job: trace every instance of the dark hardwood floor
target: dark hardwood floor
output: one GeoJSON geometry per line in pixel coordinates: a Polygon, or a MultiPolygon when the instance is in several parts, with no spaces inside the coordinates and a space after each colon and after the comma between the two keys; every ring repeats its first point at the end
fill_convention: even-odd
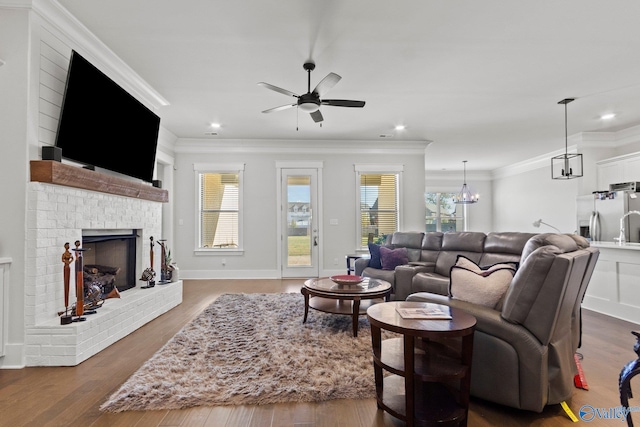
{"type": "MultiPolygon", "coordinates": [[[[285,292],[299,292],[302,280],[187,280],[184,284],[184,300],[182,304],[96,355],[75,367],[36,367],[17,370],[0,370],[0,426],[205,426],[226,427],[267,426],[280,427],[396,427],[404,424],[376,408],[375,400],[345,400],[311,403],[202,408],[172,411],[127,412],[116,414],[101,413],[98,408],[123,382],[177,332],[222,293],[285,292]]],[[[635,340],[630,332],[640,326],[584,310],[583,319],[583,344],[580,351],[584,357],[582,362],[589,390],[576,389],[568,404],[576,416],[580,418],[580,408],[586,405],[607,410],[620,406],[617,385],[618,374],[625,363],[636,358],[633,348],[635,340]]],[[[511,409],[472,398],[468,426],[568,426],[574,424],[559,405],[548,406],[541,414],[511,409]]],[[[627,425],[624,421],[596,416],[588,425],[593,426],[627,425]]],[[[640,394],[640,379],[636,385],[640,394]]],[[[632,400],[631,405],[640,405],[632,400]]],[[[640,422],[640,412],[636,418],[640,422]]]]}

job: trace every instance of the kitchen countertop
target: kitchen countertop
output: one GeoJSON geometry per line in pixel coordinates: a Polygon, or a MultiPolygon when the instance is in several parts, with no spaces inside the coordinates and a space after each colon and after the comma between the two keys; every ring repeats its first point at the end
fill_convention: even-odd
{"type": "Polygon", "coordinates": [[[591,241],[590,244],[592,247],[612,249],[631,250],[640,251],[640,243],[626,243],[622,245],[618,244],[617,242],[591,241]]]}

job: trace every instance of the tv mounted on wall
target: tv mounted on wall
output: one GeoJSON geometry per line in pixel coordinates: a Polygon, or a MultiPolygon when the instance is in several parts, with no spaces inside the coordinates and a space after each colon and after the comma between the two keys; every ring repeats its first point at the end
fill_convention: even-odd
{"type": "Polygon", "coordinates": [[[149,182],[153,181],[160,118],[148,108],[76,52],[72,51],[56,138],[55,146],[61,148],[63,158],[83,164],[102,168],[149,182]]]}

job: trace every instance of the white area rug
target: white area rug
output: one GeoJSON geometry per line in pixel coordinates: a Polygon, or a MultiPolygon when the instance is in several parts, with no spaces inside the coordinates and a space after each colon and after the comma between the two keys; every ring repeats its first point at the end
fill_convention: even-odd
{"type": "Polygon", "coordinates": [[[360,316],[358,338],[352,336],[351,320],[349,316],[327,314],[310,309],[307,323],[303,324],[304,300],[302,294],[224,294],[179,332],[134,374],[101,406],[101,410],[115,412],[130,410],[160,410],[204,406],[314,401],[349,398],[354,399],[375,397],[370,328],[365,316],[360,316]]]}

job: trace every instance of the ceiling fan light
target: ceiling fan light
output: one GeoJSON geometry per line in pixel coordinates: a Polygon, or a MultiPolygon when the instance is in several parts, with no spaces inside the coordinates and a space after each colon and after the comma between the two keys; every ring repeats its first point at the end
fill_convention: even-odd
{"type": "Polygon", "coordinates": [[[320,106],[321,105],[311,102],[307,102],[299,104],[299,107],[302,111],[310,113],[314,112],[319,110],[320,106]]]}

